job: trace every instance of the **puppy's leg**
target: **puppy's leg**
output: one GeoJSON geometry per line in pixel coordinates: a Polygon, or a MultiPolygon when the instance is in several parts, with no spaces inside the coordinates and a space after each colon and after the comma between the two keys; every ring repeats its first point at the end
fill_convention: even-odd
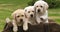
{"type": "Polygon", "coordinates": [[[46,23],[49,23],[48,20],[49,19],[46,19],[46,23]]]}
{"type": "Polygon", "coordinates": [[[48,11],[46,11],[44,15],[42,17],[45,21],[45,23],[49,23],[48,20],[48,11]]]}
{"type": "Polygon", "coordinates": [[[28,21],[26,19],[23,24],[23,30],[26,31],[28,30],[28,21]]]}
{"type": "Polygon", "coordinates": [[[12,24],[13,22],[13,31],[16,32],[18,31],[18,28],[16,22],[13,20],[12,24]]]}
{"type": "Polygon", "coordinates": [[[37,23],[39,24],[41,22],[40,17],[37,16],[36,19],[37,23]]]}
{"type": "Polygon", "coordinates": [[[47,23],[48,23],[48,16],[44,16],[40,17],[43,18],[44,22],[47,23]]]}

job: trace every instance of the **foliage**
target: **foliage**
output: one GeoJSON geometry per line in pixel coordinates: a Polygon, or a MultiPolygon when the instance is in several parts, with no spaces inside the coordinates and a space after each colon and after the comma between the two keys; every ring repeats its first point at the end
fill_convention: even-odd
{"type": "Polygon", "coordinates": [[[60,7],[60,1],[58,0],[45,0],[49,5],[50,8],[55,8],[60,7]]]}
{"type": "MultiPolygon", "coordinates": [[[[60,7],[60,0],[43,0],[45,1],[49,4],[49,8],[55,8],[60,7]]],[[[28,2],[28,5],[32,5],[37,1],[39,0],[30,0],[32,1],[28,2]]]]}
{"type": "Polygon", "coordinates": [[[28,6],[33,5],[34,5],[34,3],[38,0],[32,0],[28,2],[28,6]]]}

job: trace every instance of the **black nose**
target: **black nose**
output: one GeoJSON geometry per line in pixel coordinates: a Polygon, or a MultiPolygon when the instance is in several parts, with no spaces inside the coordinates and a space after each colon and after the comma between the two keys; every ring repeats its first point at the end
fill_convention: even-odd
{"type": "Polygon", "coordinates": [[[20,19],[20,21],[23,21],[23,19],[20,19]]]}
{"type": "Polygon", "coordinates": [[[29,15],[32,17],[33,17],[33,14],[29,15]]]}
{"type": "Polygon", "coordinates": [[[40,12],[40,9],[38,9],[38,12],[40,12]]]}

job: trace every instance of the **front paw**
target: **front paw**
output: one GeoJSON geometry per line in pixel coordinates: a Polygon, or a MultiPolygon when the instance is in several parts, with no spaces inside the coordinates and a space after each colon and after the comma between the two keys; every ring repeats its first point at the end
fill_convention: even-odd
{"type": "Polygon", "coordinates": [[[45,19],[41,18],[39,19],[43,21],[45,19]]]}
{"type": "Polygon", "coordinates": [[[28,30],[28,26],[23,26],[23,30],[26,31],[28,30]]]}
{"type": "Polygon", "coordinates": [[[18,31],[18,28],[17,27],[13,27],[13,31],[16,32],[18,31]]]}

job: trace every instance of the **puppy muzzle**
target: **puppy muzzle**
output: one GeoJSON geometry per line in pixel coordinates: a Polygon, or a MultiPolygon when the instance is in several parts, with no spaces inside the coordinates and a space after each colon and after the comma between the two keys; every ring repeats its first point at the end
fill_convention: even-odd
{"type": "Polygon", "coordinates": [[[20,22],[23,22],[23,19],[20,19],[20,22]]]}
{"type": "Polygon", "coordinates": [[[38,14],[41,10],[39,9],[37,10],[38,14]]]}
{"type": "Polygon", "coordinates": [[[32,17],[33,17],[33,14],[29,15],[32,17]]]}

